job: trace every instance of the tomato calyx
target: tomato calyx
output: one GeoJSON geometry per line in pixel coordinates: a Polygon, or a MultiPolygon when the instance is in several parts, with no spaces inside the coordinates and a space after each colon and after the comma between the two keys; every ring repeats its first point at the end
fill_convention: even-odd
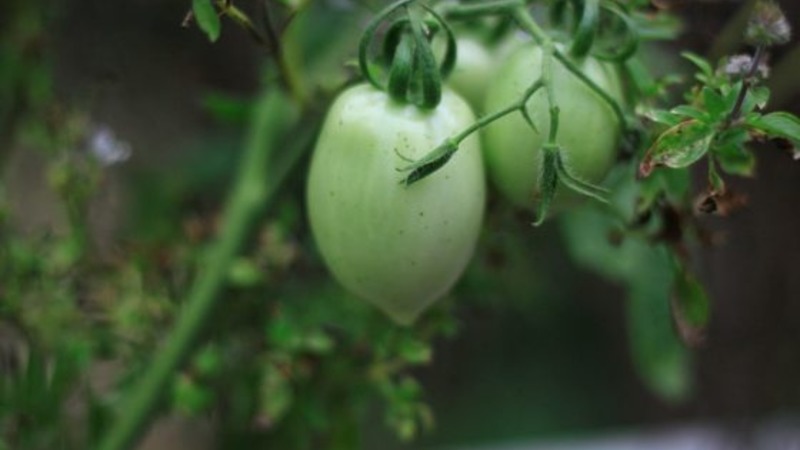
{"type": "Polygon", "coordinates": [[[375,87],[388,93],[393,99],[402,103],[409,103],[425,109],[435,108],[442,99],[442,80],[454,69],[456,58],[456,46],[455,35],[441,15],[427,5],[410,0],[400,0],[388,6],[374,17],[363,33],[359,46],[359,66],[366,79],[375,87]],[[389,66],[388,81],[384,81],[375,72],[376,64],[370,64],[370,50],[379,33],[379,27],[399,13],[400,17],[391,22],[384,34],[379,59],[389,66]],[[440,29],[445,33],[446,45],[441,64],[438,63],[431,47],[431,42],[440,29]]]}

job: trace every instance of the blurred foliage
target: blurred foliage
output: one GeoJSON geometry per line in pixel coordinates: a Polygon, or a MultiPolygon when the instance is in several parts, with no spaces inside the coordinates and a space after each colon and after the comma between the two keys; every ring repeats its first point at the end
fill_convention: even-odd
{"type": "MultiPolygon", "coordinates": [[[[243,239],[247,244],[230,266],[214,315],[182,369],[171,375],[158,412],[213,421],[219,448],[359,448],[367,424],[378,421],[405,442],[434,427],[434,415],[413,370],[432,363],[435,345],[456,334],[459,322],[453,308],[457,296],[469,311],[532,311],[540,326],[563,312],[553,298],[570,280],[554,279],[561,266],[551,267],[531,255],[529,238],[502,231],[517,213],[494,207],[478,254],[461,286],[411,328],[398,328],[373,309],[331,283],[313,247],[303,215],[303,164],[321,113],[336,91],[355,77],[350,59],[364,19],[378,4],[288,1],[267,5],[273,15],[231,9],[228,1],[194,0],[191,5],[195,21],[213,42],[231,22],[268,39],[270,25],[282,38],[263,67],[264,88],[293,90],[298,103],[305,102],[300,128],[287,131],[307,135],[298,145],[284,145],[272,161],[273,202],[243,239]],[[542,294],[551,301],[532,302],[518,292],[542,294]],[[244,22],[250,13],[268,23],[244,22]],[[282,52],[286,67],[274,59],[276,50],[282,52]]],[[[125,160],[125,145],[108,136],[110,148],[92,144],[105,131],[84,112],[59,101],[53,92],[48,25],[64,6],[45,1],[6,0],[0,6],[0,168],[12,151],[38,151],[45,156],[48,185],[61,201],[67,229],[24,233],[13,224],[4,186],[0,192],[0,449],[84,448],[97,442],[124,411],[119,408],[184,310],[186,294],[197,281],[212,240],[219,233],[226,187],[233,182],[240,153],[218,151],[222,147],[243,148],[243,137],[256,109],[251,101],[211,90],[201,103],[223,132],[206,136],[186,156],[163,167],[127,170],[124,181],[132,192],[126,229],[109,251],[94,244],[88,210],[117,163],[125,160]],[[114,367],[111,383],[98,382],[103,365],[114,367]]],[[[605,183],[613,192],[610,206],[587,205],[562,214],[559,224],[567,250],[575,262],[624,288],[629,352],[644,383],[667,401],[678,403],[691,395],[692,345],[701,345],[712,306],[692,269],[691,248],[709,238],[698,225],[687,170],[656,170],[645,180],[637,180],[638,159],[648,151],[654,165],[683,168],[708,156],[709,189],[699,203],[719,214],[738,206],[722,182],[722,173],[750,176],[756,159],[742,144],[755,139],[775,138],[799,145],[800,131],[796,117],[783,113],[760,113],[770,95],[753,75],[720,71],[698,56],[687,56],[698,66],[697,87],[689,89],[684,106],[662,109],[676,77],[652,77],[638,54],[624,67],[631,93],[642,99],[635,119],[640,126],[627,136],[627,156],[605,183]]],[[[608,395],[587,389],[579,391],[597,398],[572,400],[597,419],[616,407],[608,395]]],[[[642,35],[648,39],[670,38],[678,27],[674,17],[665,15],[642,35]]],[[[486,417],[497,404],[486,398],[477,420],[501,423],[502,417],[486,417]]],[[[482,368],[488,378],[502,358],[495,353],[482,368]]],[[[555,396],[564,386],[548,387],[544,381],[537,394],[555,396]]],[[[576,414],[568,405],[559,405],[558,418],[576,414]]],[[[488,395],[499,395],[507,380],[501,380],[488,395]]],[[[508,380],[521,386],[541,380],[508,380]]],[[[542,412],[541,423],[557,420],[542,412]]],[[[648,15],[635,15],[644,24],[648,15]]]]}

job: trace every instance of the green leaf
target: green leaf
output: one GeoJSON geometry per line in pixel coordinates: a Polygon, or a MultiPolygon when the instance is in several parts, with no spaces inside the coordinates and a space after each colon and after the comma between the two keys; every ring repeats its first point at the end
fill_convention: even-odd
{"type": "Polygon", "coordinates": [[[223,366],[223,356],[218,345],[211,343],[199,350],[193,358],[193,369],[201,376],[212,376],[220,372],[223,366]]]}
{"type": "Polygon", "coordinates": [[[676,272],[671,304],[672,315],[678,332],[684,343],[691,347],[697,347],[705,341],[705,332],[709,322],[711,309],[709,299],[702,285],[687,271],[679,268],[676,272]]]}
{"type": "Polygon", "coordinates": [[[244,126],[251,116],[252,110],[252,101],[247,99],[237,97],[221,92],[216,92],[212,91],[204,94],[201,100],[203,109],[206,111],[216,120],[226,124],[231,124],[244,126]]]}
{"type": "Polygon", "coordinates": [[[202,31],[206,34],[211,42],[215,42],[219,37],[221,29],[221,25],[219,17],[212,3],[212,0],[193,0],[193,5],[192,9],[198,25],[202,31]]]}
{"type": "Polygon", "coordinates": [[[261,382],[259,388],[259,411],[262,415],[273,423],[278,423],[289,411],[295,401],[295,396],[291,384],[284,374],[273,364],[266,364],[263,368],[261,382]]]}
{"type": "Polygon", "coordinates": [[[203,411],[213,402],[213,394],[207,389],[196,382],[191,378],[184,374],[180,374],[175,378],[172,390],[172,395],[173,407],[179,411],[190,416],[203,411]]]}
{"type": "Polygon", "coordinates": [[[788,112],[775,112],[761,116],[756,116],[748,119],[746,124],[772,137],[778,137],[788,139],[796,143],[800,142],[800,118],[788,112]]]}
{"type": "Polygon", "coordinates": [[[303,343],[306,350],[314,354],[325,354],[330,352],[334,348],[335,344],[333,339],[321,329],[315,329],[305,334],[303,343]]]}
{"type": "Polygon", "coordinates": [[[735,175],[750,177],[754,175],[756,164],[756,160],[754,155],[747,148],[742,145],[732,144],[717,146],[714,152],[720,165],[725,172],[735,175]]]}
{"type": "Polygon", "coordinates": [[[626,284],[628,279],[635,279],[643,261],[647,258],[651,250],[650,245],[636,238],[627,238],[619,242],[613,242],[608,238],[620,227],[615,218],[595,208],[585,207],[565,212],[560,216],[559,224],[571,257],[579,265],[595,272],[608,279],[626,284]]]}
{"type": "Polygon", "coordinates": [[[628,322],[631,350],[634,366],[648,387],[667,401],[678,402],[686,398],[690,391],[691,369],[689,352],[674,332],[669,302],[670,285],[673,281],[673,269],[664,248],[651,249],[646,259],[641,260],[635,277],[631,279],[629,287],[628,312],[628,322]]]}
{"type": "Polygon", "coordinates": [[[716,166],[713,161],[714,160],[710,158],[708,166],[708,182],[711,190],[715,193],[721,193],[725,191],[725,183],[716,168],[716,166]]]}
{"type": "Polygon", "coordinates": [[[264,279],[264,272],[257,266],[255,262],[248,258],[244,257],[240,257],[231,263],[229,268],[228,279],[231,285],[238,288],[251,287],[256,285],[264,279]]]}
{"type": "Polygon", "coordinates": [[[706,121],[708,116],[706,112],[699,109],[693,106],[687,105],[681,105],[672,109],[670,112],[676,115],[681,116],[685,118],[691,119],[695,119],[699,121],[706,121]]]}
{"type": "Polygon", "coordinates": [[[712,77],[714,72],[712,66],[707,60],[700,56],[690,52],[684,52],[680,55],[685,58],[694,64],[701,72],[701,73],[707,77],[712,77]]]}
{"type": "Polygon", "coordinates": [[[742,113],[746,114],[756,109],[760,110],[766,107],[770,97],[770,90],[764,86],[752,87],[748,93],[742,106],[742,113]]]}
{"type": "Polygon", "coordinates": [[[643,114],[645,117],[654,122],[666,125],[670,127],[674,126],[678,124],[682,121],[681,117],[673,112],[664,110],[659,110],[655,109],[653,110],[645,111],[643,114]]]}
{"type": "Polygon", "coordinates": [[[744,127],[735,127],[727,130],[718,135],[713,151],[723,170],[730,174],[749,177],[753,175],[755,170],[756,160],[753,154],[745,147],[750,137],[747,131],[744,127]]]}
{"type": "Polygon", "coordinates": [[[703,102],[713,121],[724,116],[732,109],[732,105],[728,104],[720,93],[713,89],[707,86],[702,89],[703,102]]]}
{"type": "Polygon", "coordinates": [[[655,167],[662,166],[673,168],[684,168],[696,162],[706,154],[716,133],[710,126],[697,120],[688,120],[672,127],[662,133],[654,144],[648,151],[639,169],[641,176],[648,176],[655,167]]]}
{"type": "Polygon", "coordinates": [[[404,361],[413,364],[425,364],[430,362],[432,357],[432,350],[428,344],[420,340],[412,338],[409,338],[402,341],[399,348],[399,354],[404,361]]]}

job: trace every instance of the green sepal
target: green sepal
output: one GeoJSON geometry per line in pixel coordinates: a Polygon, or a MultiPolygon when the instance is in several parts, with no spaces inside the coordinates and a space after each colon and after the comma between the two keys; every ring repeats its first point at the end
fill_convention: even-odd
{"type": "Polygon", "coordinates": [[[386,7],[373,17],[362,34],[359,42],[358,55],[359,67],[362,73],[369,83],[380,90],[385,90],[385,87],[375,75],[372,70],[368,61],[369,51],[378,29],[382,22],[385,20],[398,9],[410,3],[415,0],[399,0],[386,7]]]}
{"type": "Polygon", "coordinates": [[[619,24],[623,27],[621,32],[624,36],[623,43],[610,46],[616,50],[612,51],[602,51],[598,49],[592,52],[592,56],[601,60],[613,62],[624,62],[631,58],[638,50],[640,39],[638,28],[635,22],[630,16],[627,11],[625,11],[619,6],[613,3],[601,3],[601,10],[609,13],[619,19],[619,24]]]}
{"type": "Polygon", "coordinates": [[[569,53],[574,58],[583,58],[589,53],[592,47],[598,28],[600,7],[599,6],[599,0],[586,0],[583,6],[580,20],[574,33],[574,38],[569,53]]]}
{"type": "Polygon", "coordinates": [[[608,197],[611,193],[606,189],[595,185],[582,180],[573,175],[571,171],[564,162],[561,152],[557,152],[556,158],[559,181],[566,186],[579,194],[590,197],[602,203],[608,203],[608,197]]]}
{"type": "Polygon", "coordinates": [[[412,35],[414,40],[414,59],[416,72],[415,75],[419,82],[420,91],[416,97],[413,92],[410,100],[414,103],[423,108],[433,108],[437,106],[441,100],[442,90],[442,80],[437,63],[429,42],[423,30],[421,21],[412,17],[411,22],[412,35]]]}
{"type": "Polygon", "coordinates": [[[410,174],[405,177],[400,183],[409,186],[414,183],[421,180],[444,166],[458,149],[458,145],[455,141],[448,139],[442,144],[418,160],[407,166],[397,170],[404,172],[410,171],[410,174]]]}
{"type": "Polygon", "coordinates": [[[536,215],[537,213],[536,221],[532,224],[537,227],[544,222],[557,189],[559,178],[558,174],[559,156],[559,151],[557,147],[544,147],[543,162],[539,182],[539,195],[536,215]]]}
{"type": "Polygon", "coordinates": [[[391,98],[399,102],[405,102],[407,98],[414,67],[415,47],[412,37],[408,34],[404,34],[401,38],[395,50],[390,71],[387,90],[391,98]]]}
{"type": "Polygon", "coordinates": [[[457,47],[455,34],[452,29],[447,23],[442,16],[433,9],[426,5],[422,5],[425,10],[431,14],[442,27],[445,33],[446,43],[445,51],[439,69],[440,75],[442,79],[446,79],[448,77],[455,67],[457,56],[457,47]]]}
{"type": "Polygon", "coordinates": [[[382,46],[381,54],[384,64],[391,65],[393,61],[395,53],[399,45],[402,38],[407,31],[410,23],[409,17],[401,17],[394,21],[388,28],[385,34],[382,46]]]}

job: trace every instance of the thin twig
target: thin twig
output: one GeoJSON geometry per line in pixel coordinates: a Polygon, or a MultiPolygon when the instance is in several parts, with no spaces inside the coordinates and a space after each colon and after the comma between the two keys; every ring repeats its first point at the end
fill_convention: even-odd
{"type": "Polygon", "coordinates": [[[756,49],[755,55],[754,55],[749,69],[744,79],[735,104],[728,116],[725,122],[724,128],[728,128],[731,124],[739,118],[747,94],[752,85],[765,51],[765,47],[763,45],[759,45],[756,49]]]}

